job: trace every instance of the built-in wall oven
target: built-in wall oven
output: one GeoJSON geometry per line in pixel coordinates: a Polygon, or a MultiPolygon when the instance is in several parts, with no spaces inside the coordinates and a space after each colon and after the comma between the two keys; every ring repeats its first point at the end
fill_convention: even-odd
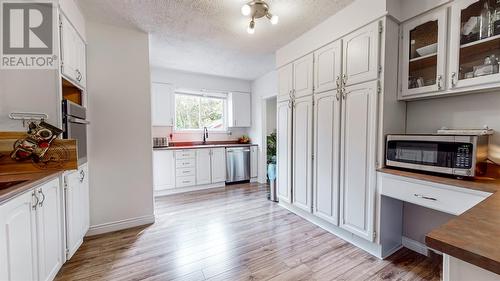
{"type": "Polygon", "coordinates": [[[446,174],[461,177],[471,177],[481,175],[486,172],[488,149],[488,135],[483,135],[388,135],[386,143],[386,166],[404,168],[416,170],[446,174]]]}
{"type": "Polygon", "coordinates": [[[63,138],[68,139],[74,139],[77,141],[78,163],[79,165],[83,164],[87,162],[87,130],[89,123],[86,118],[86,108],[68,100],[63,100],[62,105],[63,134],[63,138]]]}

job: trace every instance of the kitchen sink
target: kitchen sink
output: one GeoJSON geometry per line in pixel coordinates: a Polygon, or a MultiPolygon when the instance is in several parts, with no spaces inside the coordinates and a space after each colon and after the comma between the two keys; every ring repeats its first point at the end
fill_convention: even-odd
{"type": "Polygon", "coordinates": [[[9,188],[11,187],[25,182],[29,180],[19,180],[17,181],[12,181],[4,182],[0,182],[0,189],[4,189],[9,188]]]}

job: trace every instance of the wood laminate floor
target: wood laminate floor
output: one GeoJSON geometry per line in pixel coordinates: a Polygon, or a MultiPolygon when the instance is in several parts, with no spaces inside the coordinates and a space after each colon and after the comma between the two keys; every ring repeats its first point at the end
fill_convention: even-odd
{"type": "Polygon", "coordinates": [[[403,248],[386,260],[380,260],[271,202],[266,199],[266,186],[257,184],[242,184],[228,187],[170,196],[156,199],[156,224],[135,228],[88,238],[70,261],[65,264],[55,280],[263,280],[440,280],[441,266],[439,259],[431,259],[403,248]]]}

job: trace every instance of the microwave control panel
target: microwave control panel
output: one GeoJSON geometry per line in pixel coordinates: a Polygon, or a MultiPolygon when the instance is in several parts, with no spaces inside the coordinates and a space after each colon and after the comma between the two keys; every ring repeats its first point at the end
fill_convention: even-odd
{"type": "Polygon", "coordinates": [[[470,169],[472,164],[472,157],[470,144],[462,144],[457,146],[456,159],[455,164],[455,168],[466,169],[470,169]]]}

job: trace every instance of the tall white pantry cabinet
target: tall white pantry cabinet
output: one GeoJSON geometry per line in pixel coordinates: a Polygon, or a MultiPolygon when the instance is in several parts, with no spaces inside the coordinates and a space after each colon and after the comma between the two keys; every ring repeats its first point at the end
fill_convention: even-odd
{"type": "Polygon", "coordinates": [[[380,238],[379,199],[376,188],[376,169],[383,164],[385,135],[391,133],[403,133],[405,126],[405,104],[397,101],[397,88],[398,54],[398,24],[386,16],[337,39],[331,43],[278,69],[279,90],[277,116],[277,184],[280,203],[287,208],[379,257],[383,257],[400,242],[380,238]]]}

